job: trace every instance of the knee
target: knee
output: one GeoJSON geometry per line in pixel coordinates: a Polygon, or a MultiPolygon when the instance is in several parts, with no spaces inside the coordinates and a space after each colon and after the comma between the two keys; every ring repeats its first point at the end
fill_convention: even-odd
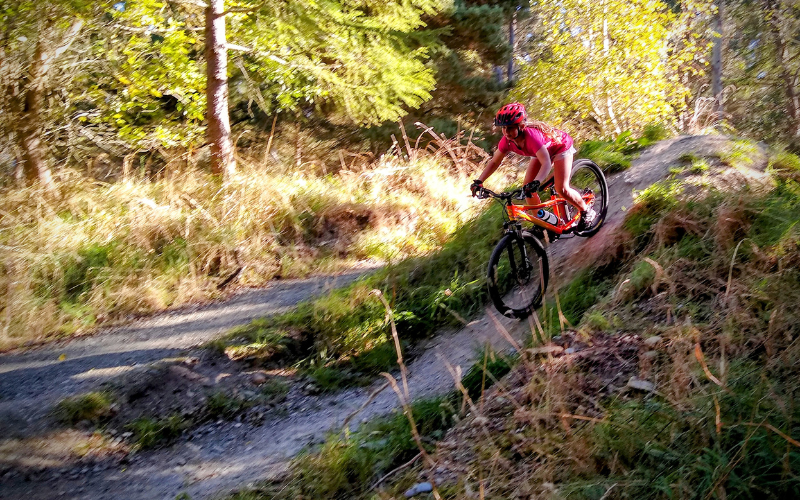
{"type": "Polygon", "coordinates": [[[568,189],[568,185],[566,183],[562,182],[556,182],[554,185],[557,195],[563,198],[568,189]]]}

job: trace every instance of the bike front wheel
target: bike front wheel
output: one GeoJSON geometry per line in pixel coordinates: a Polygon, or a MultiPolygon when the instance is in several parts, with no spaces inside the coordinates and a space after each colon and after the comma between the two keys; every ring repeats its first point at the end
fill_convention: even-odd
{"type": "MultiPolygon", "coordinates": [[[[570,186],[582,195],[592,192],[595,200],[592,207],[596,213],[595,218],[591,226],[583,230],[575,231],[575,234],[582,237],[590,237],[597,233],[600,229],[606,217],[608,206],[608,189],[605,177],[601,169],[594,163],[589,160],[583,159],[573,162],[572,171],[570,177],[570,186]]],[[[569,205],[570,215],[570,219],[573,215],[574,208],[569,205]]]]}
{"type": "Polygon", "coordinates": [[[488,291],[494,305],[501,314],[509,317],[521,319],[526,317],[541,304],[549,276],[549,266],[546,252],[541,242],[529,233],[512,233],[505,234],[494,249],[490,258],[488,270],[488,291]]]}

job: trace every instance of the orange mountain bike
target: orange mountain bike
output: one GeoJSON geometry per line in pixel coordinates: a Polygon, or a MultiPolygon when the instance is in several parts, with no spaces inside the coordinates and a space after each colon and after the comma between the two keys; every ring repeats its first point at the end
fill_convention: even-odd
{"type": "Polygon", "coordinates": [[[497,194],[483,187],[477,197],[498,199],[505,207],[504,234],[492,252],[488,268],[488,290],[493,303],[499,312],[506,316],[520,319],[526,317],[541,303],[549,277],[549,267],[548,258],[542,240],[546,237],[550,242],[559,238],[576,236],[591,237],[599,231],[606,216],[608,201],[608,190],[606,181],[601,169],[589,160],[581,159],[574,161],[569,183],[597,213],[590,227],[580,227],[580,213],[563,198],[556,195],[553,177],[545,181],[538,190],[541,203],[532,205],[514,204],[513,200],[525,200],[524,188],[497,194]],[[533,223],[531,227],[523,228],[523,223],[533,223]]]}

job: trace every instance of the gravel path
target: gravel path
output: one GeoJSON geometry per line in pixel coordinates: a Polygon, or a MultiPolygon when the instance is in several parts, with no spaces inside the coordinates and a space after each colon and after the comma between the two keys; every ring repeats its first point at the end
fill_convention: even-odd
{"type": "Polygon", "coordinates": [[[299,302],[351,282],[364,275],[366,271],[354,271],[337,276],[278,281],[263,289],[243,290],[226,301],[180,309],[137,321],[131,324],[72,341],[54,343],[41,348],[21,353],[0,355],[0,436],[10,437],[27,435],[40,431],[46,414],[54,403],[68,396],[88,391],[135,366],[179,355],[188,349],[219,337],[237,325],[245,324],[256,318],[289,310],[299,302]]]}
{"type": "MultiPolygon", "coordinates": [[[[385,382],[380,378],[372,387],[342,391],[335,394],[295,399],[282,417],[278,416],[260,426],[230,422],[209,423],[193,432],[190,440],[182,441],[169,448],[136,454],[129,463],[97,467],[66,475],[43,470],[26,478],[0,478],[0,498],[151,499],[174,499],[179,493],[188,493],[192,499],[208,498],[256,480],[280,474],[287,467],[288,460],[309,444],[320,442],[330,430],[339,430],[346,417],[365,405],[352,425],[398,408],[398,399],[390,388],[382,391],[370,402],[370,395],[385,382]]],[[[194,309],[168,313],[89,338],[27,352],[0,356],[0,435],[28,434],[43,431],[44,417],[51,405],[65,396],[86,391],[128,367],[170,357],[224,333],[233,325],[245,323],[256,317],[283,311],[301,300],[357,278],[358,272],[338,277],[279,282],[265,289],[244,292],[227,301],[194,309]],[[66,361],[57,361],[61,353],[66,355],[66,361]]],[[[715,136],[681,137],[662,142],[645,152],[628,171],[609,179],[610,201],[606,227],[592,239],[572,238],[557,242],[549,247],[553,289],[567,281],[575,270],[590,264],[610,242],[608,237],[624,218],[624,208],[632,205],[632,189],[641,189],[664,177],[682,153],[710,154],[730,146],[730,140],[715,136]]],[[[487,341],[502,350],[510,347],[499,329],[506,328],[518,339],[531,334],[527,323],[498,318],[487,309],[488,314],[457,331],[442,332],[421,347],[424,352],[409,365],[409,383],[412,399],[440,394],[453,389],[453,380],[444,361],[465,370],[473,363],[479,347],[487,341]]]]}

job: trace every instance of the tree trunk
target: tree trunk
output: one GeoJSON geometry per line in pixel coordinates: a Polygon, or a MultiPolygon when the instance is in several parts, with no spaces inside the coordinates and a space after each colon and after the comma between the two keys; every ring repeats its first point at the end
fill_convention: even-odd
{"type": "Polygon", "coordinates": [[[786,88],[785,87],[787,98],[787,106],[789,115],[792,119],[793,136],[800,137],[800,97],[796,89],[795,78],[790,72],[784,69],[782,73],[786,88]]]}
{"type": "Polygon", "coordinates": [[[775,62],[780,71],[780,75],[785,87],[787,113],[791,119],[791,126],[794,137],[800,137],[800,96],[797,89],[797,77],[791,70],[787,61],[791,59],[791,54],[788,54],[789,48],[789,44],[784,38],[778,16],[777,8],[769,2],[767,2],[765,11],[769,14],[770,26],[775,46],[775,62]]]}
{"type": "Polygon", "coordinates": [[[227,177],[235,173],[236,167],[233,148],[231,144],[228,101],[227,60],[227,45],[225,27],[224,0],[210,0],[206,8],[205,33],[206,37],[205,46],[205,54],[207,66],[207,87],[206,91],[207,103],[208,139],[211,145],[211,169],[213,173],[223,175],[227,177]]]}
{"type": "Polygon", "coordinates": [[[800,137],[800,96],[797,91],[797,81],[795,76],[788,68],[784,61],[787,59],[786,52],[786,44],[776,32],[777,63],[781,69],[781,77],[784,81],[787,107],[787,112],[792,121],[793,136],[800,137]]]}
{"type": "MultiPolygon", "coordinates": [[[[618,135],[622,133],[622,130],[614,112],[614,104],[611,96],[606,93],[605,101],[606,115],[608,119],[614,127],[614,132],[618,135]]],[[[607,12],[607,7],[604,7],[602,25],[603,49],[604,58],[607,62],[609,57],[611,40],[608,29],[607,12]]]]}
{"type": "Polygon", "coordinates": [[[19,111],[20,126],[17,130],[18,145],[22,153],[22,170],[25,181],[30,184],[38,180],[43,187],[50,191],[55,190],[55,186],[50,168],[47,163],[42,138],[41,110],[44,99],[44,79],[49,68],[48,56],[45,52],[41,38],[37,43],[34,55],[28,75],[20,85],[23,96],[18,96],[18,100],[21,104],[19,111]]]}
{"type": "Polygon", "coordinates": [[[299,168],[302,164],[302,158],[303,154],[301,129],[300,120],[296,118],[295,125],[295,165],[299,168]]]}
{"type": "Polygon", "coordinates": [[[51,170],[46,160],[46,151],[42,138],[43,123],[41,117],[48,74],[55,61],[69,48],[80,32],[84,22],[80,19],[75,19],[61,38],[61,45],[54,48],[48,47],[49,43],[44,38],[47,28],[40,28],[37,44],[28,74],[15,84],[11,98],[19,125],[15,132],[21,154],[21,167],[24,179],[29,183],[38,180],[43,187],[53,192],[55,188],[51,170]]]}
{"type": "Polygon", "coordinates": [[[723,9],[722,0],[717,0],[717,11],[715,20],[714,37],[712,52],[712,94],[715,100],[714,107],[715,117],[715,121],[719,121],[722,117],[723,113],[722,92],[722,55],[723,33],[723,9]]]}
{"type": "Polygon", "coordinates": [[[511,55],[508,63],[507,72],[507,81],[509,84],[512,82],[513,76],[515,49],[515,38],[516,16],[516,10],[511,16],[509,23],[509,42],[511,49],[511,55]]]}
{"type": "Polygon", "coordinates": [[[25,179],[29,184],[37,180],[45,189],[53,191],[55,187],[50,168],[46,162],[43,144],[41,139],[42,133],[42,128],[40,116],[43,101],[42,90],[39,85],[33,84],[28,89],[25,94],[22,116],[22,125],[18,131],[19,145],[23,153],[23,171],[25,179]]]}

